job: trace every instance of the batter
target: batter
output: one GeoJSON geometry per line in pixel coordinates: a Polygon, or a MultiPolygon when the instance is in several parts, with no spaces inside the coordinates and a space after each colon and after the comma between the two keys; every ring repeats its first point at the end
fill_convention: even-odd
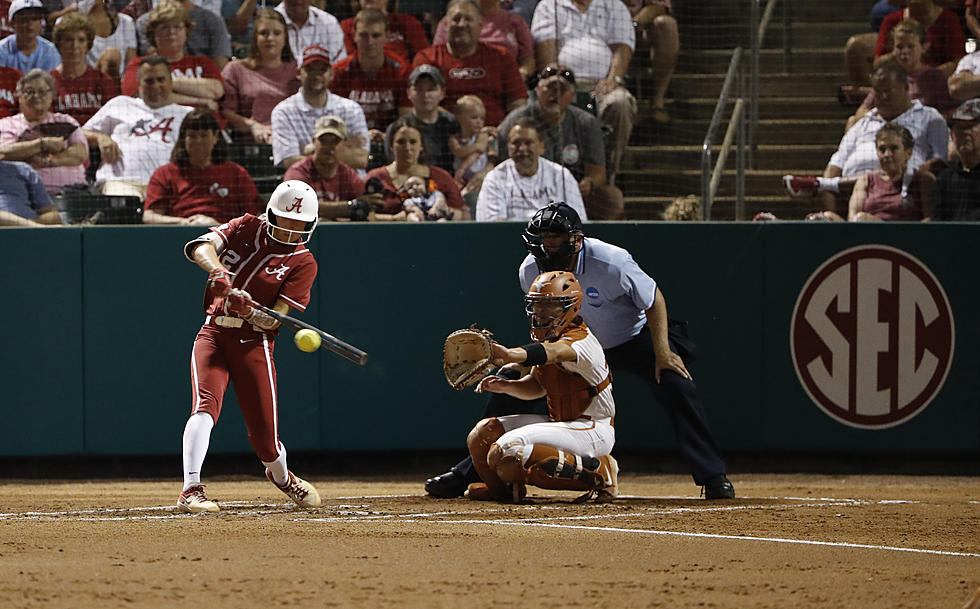
{"type": "Polygon", "coordinates": [[[246,214],[217,227],[185,245],[184,251],[187,258],[209,273],[204,303],[206,318],[195,339],[191,360],[192,409],[183,434],[184,487],[176,503],[181,512],[219,512],[219,505],[207,497],[200,473],[208,448],[211,430],[219,418],[228,382],[233,382],[253,450],[265,466],[268,479],[300,506],[313,507],[321,504],[316,488],[287,470],[286,451],[278,436],[278,412],[274,342],[280,322],[248,304],[253,301],[286,314],[292,309],[305,310],[310,300],[310,290],[317,273],[317,263],[307,246],[318,220],[318,201],[315,191],[303,181],[289,180],[276,187],[262,216],[246,214]]]}

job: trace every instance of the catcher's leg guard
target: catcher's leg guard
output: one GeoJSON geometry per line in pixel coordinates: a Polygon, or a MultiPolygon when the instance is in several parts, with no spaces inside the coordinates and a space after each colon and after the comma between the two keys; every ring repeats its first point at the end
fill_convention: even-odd
{"type": "MultiPolygon", "coordinates": [[[[526,495],[526,487],[527,471],[518,455],[494,442],[488,454],[488,463],[503,483],[509,487],[511,498],[515,503],[523,500],[526,495]]],[[[512,443],[518,446],[518,443],[512,443]]]]}
{"type": "Polygon", "coordinates": [[[489,418],[479,421],[468,436],[467,443],[473,462],[474,468],[486,485],[490,494],[504,496],[508,494],[506,484],[501,480],[488,461],[488,456],[494,443],[504,432],[503,424],[496,418],[489,418]]]}
{"type": "Polygon", "coordinates": [[[600,465],[599,459],[587,456],[581,456],[549,446],[535,445],[528,461],[528,483],[544,489],[589,491],[596,490],[603,487],[603,478],[597,471],[600,465]]]}

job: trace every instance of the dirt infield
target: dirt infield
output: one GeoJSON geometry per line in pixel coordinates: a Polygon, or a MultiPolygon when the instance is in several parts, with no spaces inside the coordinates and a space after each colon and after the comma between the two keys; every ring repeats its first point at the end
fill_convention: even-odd
{"type": "Polygon", "coordinates": [[[463,499],[437,500],[424,497],[418,480],[313,478],[325,500],[319,510],[293,510],[270,484],[257,477],[210,480],[209,494],[223,506],[221,514],[179,515],[171,507],[179,489],[176,481],[2,482],[4,505],[0,519],[0,607],[90,608],[119,607],[467,607],[656,607],[961,608],[980,584],[980,479],[974,477],[767,475],[733,476],[740,498],[719,503],[700,500],[688,477],[673,475],[624,475],[620,480],[623,497],[613,504],[570,505],[573,494],[533,492],[526,505],[480,504],[463,499]]]}

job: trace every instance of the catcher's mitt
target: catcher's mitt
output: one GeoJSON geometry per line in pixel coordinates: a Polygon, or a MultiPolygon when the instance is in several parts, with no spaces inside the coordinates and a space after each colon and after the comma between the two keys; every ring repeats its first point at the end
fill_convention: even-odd
{"type": "Polygon", "coordinates": [[[444,345],[444,373],[449,384],[456,390],[461,390],[477,382],[487,375],[494,367],[492,362],[491,331],[472,328],[455,331],[448,336],[444,345]]]}

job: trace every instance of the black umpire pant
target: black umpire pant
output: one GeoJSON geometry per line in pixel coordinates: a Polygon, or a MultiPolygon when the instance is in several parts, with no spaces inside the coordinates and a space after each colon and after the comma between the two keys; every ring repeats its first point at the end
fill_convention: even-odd
{"type": "MultiPolygon", "coordinates": [[[[696,384],[671,370],[662,371],[660,384],[655,379],[655,356],[649,328],[645,326],[635,337],[619,346],[605,350],[605,356],[613,374],[613,381],[621,373],[635,374],[646,382],[658,403],[665,409],[673,426],[682,455],[687,462],[695,483],[701,486],[715,476],[726,474],[726,468],[718,447],[711,434],[704,408],[699,397],[696,384]]],[[[491,394],[482,418],[520,414],[548,412],[545,398],[527,401],[500,394],[491,394]]],[[[688,336],[685,322],[670,320],[668,334],[670,348],[687,363],[695,358],[695,345],[688,336]]],[[[452,469],[473,483],[480,480],[474,469],[471,458],[467,457],[452,469]]],[[[516,371],[504,371],[502,377],[517,378],[516,371]]]]}

